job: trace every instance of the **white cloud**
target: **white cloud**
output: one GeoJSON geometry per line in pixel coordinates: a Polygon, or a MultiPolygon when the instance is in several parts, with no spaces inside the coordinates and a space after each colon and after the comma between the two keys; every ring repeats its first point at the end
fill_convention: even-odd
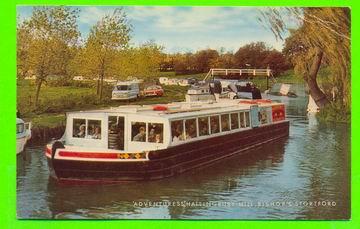
{"type": "Polygon", "coordinates": [[[188,31],[204,31],[210,29],[224,29],[224,28],[235,24],[239,26],[241,24],[246,26],[246,22],[248,21],[248,17],[254,16],[253,20],[256,21],[254,10],[253,8],[237,7],[235,8],[213,7],[144,7],[132,7],[128,9],[128,16],[134,20],[143,21],[154,20],[154,26],[159,29],[165,29],[168,31],[179,31],[183,30],[188,31]]]}
{"type": "Polygon", "coordinates": [[[114,8],[108,8],[100,7],[90,6],[88,7],[82,7],[80,8],[81,10],[79,17],[79,22],[82,23],[89,25],[93,25],[103,17],[111,14],[114,12],[114,8]]]}

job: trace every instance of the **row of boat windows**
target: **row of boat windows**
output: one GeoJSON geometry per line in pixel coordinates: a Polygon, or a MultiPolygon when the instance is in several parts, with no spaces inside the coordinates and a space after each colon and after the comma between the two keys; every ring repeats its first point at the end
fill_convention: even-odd
{"type": "Polygon", "coordinates": [[[97,139],[101,139],[101,120],[80,119],[73,119],[73,137],[76,138],[80,138],[97,139]]]}
{"type": "Polygon", "coordinates": [[[249,112],[240,112],[238,113],[234,113],[209,116],[200,117],[189,119],[172,121],[171,124],[172,141],[175,142],[187,140],[202,136],[205,136],[242,128],[250,127],[250,117],[249,112]]]}
{"type": "Polygon", "coordinates": [[[132,122],[131,127],[131,137],[132,141],[139,142],[159,143],[163,143],[163,133],[164,127],[162,123],[154,123],[136,122],[132,122]]]}
{"type": "MultiPolygon", "coordinates": [[[[172,142],[182,141],[198,137],[203,136],[249,127],[250,125],[249,111],[245,112],[229,113],[225,114],[199,117],[190,119],[171,121],[172,142]]],[[[159,143],[163,143],[164,124],[160,123],[132,122],[131,125],[131,137],[132,141],[139,142],[159,143]]],[[[81,119],[73,119],[73,137],[76,138],[101,139],[101,120],[81,119]]],[[[111,124],[109,119],[109,130],[113,130],[111,124]]]]}

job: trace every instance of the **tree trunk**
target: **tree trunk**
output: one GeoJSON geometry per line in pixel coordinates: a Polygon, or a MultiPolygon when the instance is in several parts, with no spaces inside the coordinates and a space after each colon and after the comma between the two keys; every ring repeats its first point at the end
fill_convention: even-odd
{"type": "Polygon", "coordinates": [[[43,83],[43,80],[41,79],[39,79],[37,83],[37,85],[35,97],[35,108],[37,108],[39,104],[38,105],[39,100],[38,102],[39,98],[39,95],[42,83],[43,83]]]}
{"type": "Polygon", "coordinates": [[[102,73],[100,80],[100,90],[99,95],[100,101],[102,101],[103,89],[103,80],[104,76],[102,73]]]}
{"type": "Polygon", "coordinates": [[[99,88],[100,90],[100,81],[98,77],[97,82],[97,88],[96,93],[98,96],[100,92],[99,88]]]}
{"type": "Polygon", "coordinates": [[[317,81],[317,76],[321,63],[323,55],[323,51],[319,48],[316,48],[316,52],[313,61],[309,74],[306,80],[309,88],[310,94],[319,108],[323,108],[325,105],[329,103],[329,101],[326,96],[323,92],[319,87],[317,81]]]}

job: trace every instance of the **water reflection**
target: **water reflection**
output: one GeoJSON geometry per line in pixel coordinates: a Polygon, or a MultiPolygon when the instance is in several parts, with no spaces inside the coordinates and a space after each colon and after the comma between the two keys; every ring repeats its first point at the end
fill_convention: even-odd
{"type": "Polygon", "coordinates": [[[264,147],[253,150],[248,156],[237,156],[207,168],[192,171],[172,178],[156,181],[147,182],[125,183],[113,185],[93,186],[73,186],[59,185],[51,179],[49,179],[47,190],[48,196],[47,200],[53,218],[62,218],[73,217],[75,212],[83,217],[118,218],[136,217],[147,218],[175,218],[192,217],[199,212],[209,211],[209,207],[204,206],[198,207],[187,207],[180,203],[186,202],[188,204],[198,202],[204,203],[212,201],[226,201],[235,192],[241,191],[242,188],[250,185],[243,181],[260,173],[270,173],[283,162],[284,149],[286,141],[282,140],[264,147]],[[161,201],[177,203],[176,206],[161,206],[160,216],[146,215],[153,207],[143,207],[144,203],[157,203],[161,201]]]}

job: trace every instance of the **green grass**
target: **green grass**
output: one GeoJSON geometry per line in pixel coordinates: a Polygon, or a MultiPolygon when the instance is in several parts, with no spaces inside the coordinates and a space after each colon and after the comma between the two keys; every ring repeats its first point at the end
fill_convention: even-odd
{"type": "MultiPolygon", "coordinates": [[[[27,121],[31,120],[34,126],[48,126],[50,127],[58,125],[64,122],[66,112],[71,111],[97,109],[112,107],[129,104],[137,104],[141,105],[150,104],[159,104],[180,101],[184,101],[186,92],[189,87],[175,86],[163,86],[165,93],[163,97],[147,97],[134,101],[129,102],[123,101],[113,101],[110,99],[111,95],[112,86],[105,86],[104,101],[99,101],[96,95],[96,87],[55,86],[43,85],[40,92],[40,105],[36,110],[34,106],[35,91],[36,87],[34,81],[26,80],[19,80],[17,83],[17,105],[22,117],[27,121]]],[[[286,72],[275,79],[279,83],[305,83],[300,76],[296,76],[292,70],[286,72]]],[[[206,73],[186,75],[177,75],[173,72],[164,72],[160,74],[165,77],[188,78],[193,77],[201,80],[205,77],[206,73]]],[[[266,77],[255,77],[251,80],[263,91],[266,90],[266,77]]],[[[322,69],[319,74],[318,81],[321,83],[328,81],[328,74],[327,69],[322,69]]],[[[273,84],[270,80],[270,86],[273,84]]]]}
{"type": "Polygon", "coordinates": [[[105,87],[104,95],[104,99],[101,103],[96,96],[96,88],[72,87],[57,87],[45,85],[41,88],[40,95],[40,103],[39,108],[34,109],[35,87],[34,83],[28,80],[18,81],[17,90],[17,106],[22,118],[33,123],[33,125],[38,127],[43,126],[53,127],[64,123],[65,119],[65,113],[69,111],[85,110],[94,109],[98,109],[130,104],[137,104],[141,105],[150,104],[158,104],[179,101],[183,101],[188,87],[174,86],[163,86],[165,93],[163,97],[145,97],[135,101],[113,101],[110,99],[112,87],[105,87]]]}

